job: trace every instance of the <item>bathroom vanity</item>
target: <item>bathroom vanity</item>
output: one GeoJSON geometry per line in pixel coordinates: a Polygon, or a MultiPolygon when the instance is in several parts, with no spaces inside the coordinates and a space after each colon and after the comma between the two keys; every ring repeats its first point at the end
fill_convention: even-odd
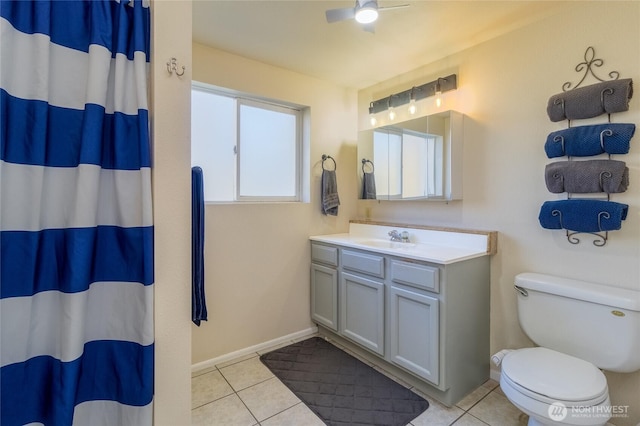
{"type": "Polygon", "coordinates": [[[496,251],[496,232],[454,230],[352,222],[349,233],[311,237],[311,313],[313,321],[318,324],[320,333],[350,348],[369,361],[390,371],[446,405],[453,405],[489,378],[489,305],[490,295],[489,256],[496,251]],[[391,242],[388,235],[391,230],[405,231],[410,238],[391,242]]]}

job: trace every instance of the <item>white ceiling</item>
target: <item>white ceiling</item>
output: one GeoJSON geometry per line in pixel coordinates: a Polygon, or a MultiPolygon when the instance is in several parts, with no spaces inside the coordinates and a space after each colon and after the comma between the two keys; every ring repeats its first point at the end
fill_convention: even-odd
{"type": "Polygon", "coordinates": [[[355,0],[291,0],[287,1],[265,0],[193,0],[193,40],[205,45],[356,89],[362,89],[410,71],[487,40],[526,25],[557,11],[566,2],[544,1],[473,1],[379,0],[379,7],[408,4],[408,8],[395,9],[381,12],[373,33],[365,32],[354,20],[328,24],[325,18],[325,9],[355,6],[355,0]]]}

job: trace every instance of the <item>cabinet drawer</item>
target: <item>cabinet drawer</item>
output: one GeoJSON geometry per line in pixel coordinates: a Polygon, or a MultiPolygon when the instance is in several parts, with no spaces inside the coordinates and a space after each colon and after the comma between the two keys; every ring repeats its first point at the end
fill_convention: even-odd
{"type": "Polygon", "coordinates": [[[438,268],[420,264],[393,260],[391,263],[391,279],[395,282],[408,285],[438,293],[439,291],[439,272],[438,268]]]}
{"type": "Polygon", "coordinates": [[[352,251],[343,249],[341,258],[342,260],[342,267],[349,270],[361,272],[380,278],[384,278],[384,257],[370,254],[352,251]]]}
{"type": "Polygon", "coordinates": [[[333,266],[338,266],[338,249],[335,247],[328,246],[317,244],[312,243],[311,250],[311,257],[313,261],[319,262],[333,266]]]}

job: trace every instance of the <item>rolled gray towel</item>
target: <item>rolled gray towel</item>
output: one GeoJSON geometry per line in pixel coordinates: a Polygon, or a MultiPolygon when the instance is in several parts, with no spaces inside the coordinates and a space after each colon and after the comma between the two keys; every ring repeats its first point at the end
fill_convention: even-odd
{"type": "Polygon", "coordinates": [[[613,160],[588,160],[586,161],[564,161],[554,162],[547,165],[545,171],[545,179],[548,190],[553,193],[560,193],[564,192],[571,193],[618,193],[625,192],[629,184],[629,172],[625,162],[613,160]]]}
{"type": "Polygon", "coordinates": [[[567,119],[571,120],[576,119],[585,119],[599,116],[606,113],[608,114],[625,111],[629,110],[629,101],[633,94],[633,90],[632,79],[622,79],[618,80],[607,81],[571,90],[553,96],[548,100],[547,112],[549,117],[552,122],[557,122],[567,119]]]}

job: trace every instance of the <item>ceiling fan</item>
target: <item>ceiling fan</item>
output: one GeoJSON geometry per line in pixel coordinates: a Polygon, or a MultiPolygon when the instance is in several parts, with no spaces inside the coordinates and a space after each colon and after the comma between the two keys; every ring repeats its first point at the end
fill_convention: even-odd
{"type": "Polygon", "coordinates": [[[374,32],[373,23],[377,20],[379,12],[387,10],[409,7],[409,4],[385,7],[378,7],[378,3],[377,0],[356,0],[354,8],[344,8],[330,9],[325,11],[327,22],[332,23],[345,20],[353,19],[362,24],[365,31],[374,32]]]}

